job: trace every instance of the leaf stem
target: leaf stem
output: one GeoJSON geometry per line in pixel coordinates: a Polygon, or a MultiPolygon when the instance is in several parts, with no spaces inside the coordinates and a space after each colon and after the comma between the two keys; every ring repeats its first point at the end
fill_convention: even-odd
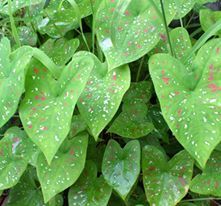
{"type": "Polygon", "coordinates": [[[221,200],[221,198],[208,197],[206,198],[200,198],[190,199],[182,200],[181,203],[184,202],[189,202],[200,201],[213,200],[221,200]]]}
{"type": "Polygon", "coordinates": [[[8,9],[10,21],[12,32],[13,37],[18,48],[19,47],[21,46],[21,45],[18,33],[16,28],[14,19],[12,11],[12,4],[11,0],[8,0],[8,9]]]}
{"type": "Polygon", "coordinates": [[[92,0],[90,0],[91,7],[92,13],[92,52],[94,55],[95,48],[95,44],[94,46],[95,40],[95,34],[94,29],[95,31],[94,26],[94,12],[92,0]]]}
{"type": "Polygon", "coordinates": [[[138,82],[140,78],[140,75],[144,61],[144,57],[146,56],[143,56],[140,62],[137,74],[136,78],[136,82],[138,82]]]}
{"type": "Polygon", "coordinates": [[[163,2],[164,1],[160,0],[161,8],[162,11],[164,24],[167,36],[170,49],[171,55],[174,56],[174,54],[171,41],[169,31],[167,24],[165,12],[163,2]]]}

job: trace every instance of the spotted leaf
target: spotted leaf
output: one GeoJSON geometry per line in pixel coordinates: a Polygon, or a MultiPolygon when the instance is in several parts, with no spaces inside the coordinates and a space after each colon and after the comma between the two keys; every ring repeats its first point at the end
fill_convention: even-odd
{"type": "Polygon", "coordinates": [[[126,146],[122,149],[119,144],[115,141],[114,140],[110,140],[106,148],[103,159],[102,166],[102,175],[103,173],[105,179],[110,186],[118,193],[123,200],[125,200],[131,190],[137,179],[139,175],[140,169],[140,145],[138,141],[137,140],[133,140],[126,144],[126,146]]]}
{"type": "Polygon", "coordinates": [[[66,64],[72,57],[77,49],[79,45],[79,41],[78,39],[74,39],[68,40],[64,38],[57,39],[59,40],[50,39],[44,43],[42,47],[41,48],[53,61],[56,65],[62,66],[66,64]]]}
{"type": "Polygon", "coordinates": [[[144,136],[150,133],[154,128],[154,126],[150,120],[147,115],[148,109],[147,105],[144,103],[136,100],[133,102],[125,103],[124,102],[122,111],[119,115],[114,121],[110,128],[109,127],[108,132],[116,134],[123,137],[130,138],[139,138],[144,136]]]}
{"type": "Polygon", "coordinates": [[[74,137],[75,136],[81,132],[82,132],[87,129],[87,125],[86,124],[81,116],[82,115],[75,115],[72,117],[71,128],[69,135],[70,137],[74,137]]]}
{"type": "MultiPolygon", "coordinates": [[[[187,30],[181,26],[170,31],[170,38],[173,50],[174,53],[177,59],[181,59],[189,53],[192,46],[191,42],[190,37],[187,30]]],[[[151,54],[156,53],[168,53],[169,50],[170,52],[170,47],[168,41],[168,39],[164,39],[166,40],[161,40],[157,46],[156,46],[151,54]]]]}
{"type": "Polygon", "coordinates": [[[196,0],[172,0],[173,2],[173,4],[172,4],[176,11],[176,14],[175,19],[179,19],[184,17],[185,15],[189,13],[194,6],[196,2],[199,2],[196,0]]]}
{"type": "Polygon", "coordinates": [[[107,184],[102,176],[98,177],[97,176],[97,170],[96,166],[92,161],[88,161],[84,170],[77,182],[73,185],[69,191],[68,198],[69,202],[69,206],[106,206],[110,198],[112,190],[112,188],[107,184]]]}
{"type": "Polygon", "coordinates": [[[44,204],[43,197],[40,189],[38,185],[37,184],[38,180],[34,168],[29,168],[24,174],[18,184],[10,190],[8,197],[5,203],[6,206],[56,206],[61,206],[63,205],[63,201],[61,196],[59,195],[54,198],[49,204],[44,204]]]}
{"type": "Polygon", "coordinates": [[[20,98],[24,90],[25,69],[29,62],[32,56],[32,51],[30,47],[22,47],[18,49],[11,53],[10,43],[7,38],[2,38],[0,45],[0,118],[0,128],[13,116],[17,109],[20,98]]]}
{"type": "Polygon", "coordinates": [[[72,185],[77,180],[81,173],[84,168],[86,156],[88,140],[88,135],[83,134],[75,137],[71,140],[66,140],[61,147],[57,153],[52,161],[50,167],[48,164],[43,154],[41,154],[38,159],[37,166],[37,174],[41,185],[45,203],[49,201],[53,197],[57,194],[61,192],[72,185]]]}
{"type": "MultiPolygon", "coordinates": [[[[209,9],[203,9],[201,10],[200,11],[200,22],[203,30],[206,31],[213,25],[218,21],[221,19],[221,11],[213,11],[209,9]]],[[[220,38],[221,36],[221,31],[220,31],[216,34],[218,34],[220,38]]]]}
{"type": "Polygon", "coordinates": [[[221,43],[220,39],[215,39],[204,45],[199,51],[193,62],[191,69],[185,67],[181,62],[167,54],[159,54],[152,56],[149,62],[150,71],[157,95],[159,99],[163,115],[166,121],[176,138],[193,157],[197,160],[201,167],[204,167],[212,151],[221,140],[220,131],[221,133],[220,123],[221,119],[220,118],[221,113],[219,108],[221,103],[220,92],[221,88],[220,75],[221,57],[220,53],[221,43]]]}
{"type": "Polygon", "coordinates": [[[204,169],[202,174],[199,174],[192,180],[190,188],[191,190],[192,191],[196,193],[206,195],[221,196],[221,178],[219,174],[220,174],[221,170],[221,155],[220,151],[214,151],[211,156],[206,165],[205,169],[204,169]]]}
{"type": "Polygon", "coordinates": [[[50,163],[61,144],[68,134],[70,129],[72,116],[76,103],[85,86],[93,66],[93,61],[83,55],[74,56],[72,61],[65,67],[58,81],[52,78],[51,74],[43,65],[36,61],[33,61],[26,77],[26,95],[20,106],[19,113],[24,127],[27,133],[45,155],[48,162],[50,163]]]}
{"type": "MultiPolygon", "coordinates": [[[[162,38],[166,38],[162,15],[161,10],[160,1],[158,0],[151,1],[141,0],[103,0],[100,5],[96,14],[95,19],[95,24],[96,32],[100,46],[104,53],[106,57],[108,63],[108,67],[110,70],[120,66],[127,63],[137,60],[153,48],[158,42],[162,38]]],[[[172,8],[172,4],[168,1],[164,1],[165,11],[166,11],[167,23],[169,24],[173,18],[176,12],[172,8]]]]}
{"type": "Polygon", "coordinates": [[[174,206],[187,194],[191,180],[192,176],[193,168],[193,160],[190,156],[186,151],[182,151],[177,154],[167,163],[167,158],[165,154],[160,150],[154,146],[149,145],[144,147],[142,154],[142,161],[143,181],[146,195],[147,199],[151,205],[163,206],[165,205],[170,206],[174,206]]]}
{"type": "Polygon", "coordinates": [[[0,140],[0,190],[2,190],[7,189],[17,184],[19,180],[26,168],[28,164],[29,160],[32,156],[34,150],[34,146],[32,142],[29,140],[24,131],[20,130],[18,127],[11,127],[11,128],[7,130],[4,136],[5,137],[0,140]]]}
{"type": "MultiPolygon", "coordinates": [[[[12,13],[13,13],[22,8],[27,7],[32,5],[36,5],[41,3],[42,2],[44,1],[42,0],[27,0],[29,1],[25,0],[13,0],[12,3],[12,8],[11,6],[12,13]]],[[[0,4],[0,13],[9,15],[8,3],[5,3],[3,0],[0,4]]]]}
{"type": "Polygon", "coordinates": [[[101,62],[94,56],[92,56],[95,62],[95,66],[88,81],[85,89],[80,98],[78,102],[78,107],[81,115],[85,120],[90,129],[93,136],[97,139],[100,133],[104,128],[111,120],[117,111],[119,107],[124,94],[128,89],[130,85],[130,71],[128,66],[124,66],[115,69],[109,72],[108,73],[107,64],[101,62]]]}

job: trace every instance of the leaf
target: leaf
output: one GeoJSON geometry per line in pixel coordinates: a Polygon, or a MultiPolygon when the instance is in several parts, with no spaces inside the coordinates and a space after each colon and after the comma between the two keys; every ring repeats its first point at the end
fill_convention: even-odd
{"type": "Polygon", "coordinates": [[[91,133],[94,137],[97,140],[100,133],[111,120],[117,111],[119,107],[124,94],[128,90],[130,83],[130,71],[127,65],[115,69],[108,73],[107,65],[105,63],[101,63],[95,56],[90,55],[94,60],[95,65],[83,93],[82,93],[77,105],[81,115],[83,117],[90,129],[91,133]]]}
{"type": "Polygon", "coordinates": [[[151,92],[152,88],[152,84],[150,82],[146,81],[142,81],[140,82],[132,82],[129,89],[125,94],[123,98],[123,102],[128,102],[141,101],[145,103],[148,103],[150,99],[152,94],[151,92]]]}
{"type": "Polygon", "coordinates": [[[20,41],[22,45],[27,45],[34,46],[36,45],[38,36],[37,35],[33,30],[31,27],[23,26],[21,26],[17,28],[20,41]]]}
{"type": "Polygon", "coordinates": [[[206,165],[205,169],[204,169],[202,174],[199,174],[195,176],[191,183],[190,189],[194,192],[200,194],[206,195],[221,196],[221,178],[219,174],[220,174],[221,170],[221,160],[220,151],[214,151],[211,156],[206,165]]]}
{"type": "MultiPolygon", "coordinates": [[[[221,11],[212,11],[208,9],[204,9],[200,10],[200,21],[202,29],[206,32],[209,28],[221,19],[221,11]]],[[[217,33],[221,38],[221,31],[220,31],[218,32],[217,33]]]]}
{"type": "Polygon", "coordinates": [[[82,115],[75,115],[72,117],[71,128],[69,135],[70,137],[74,137],[75,136],[81,132],[82,132],[87,129],[87,125],[86,124],[81,116],[82,115]]]}
{"type": "Polygon", "coordinates": [[[18,49],[11,53],[10,43],[7,38],[2,38],[0,44],[0,117],[1,115],[0,122],[0,128],[13,116],[17,109],[20,98],[24,90],[25,69],[29,62],[32,56],[32,51],[30,47],[22,47],[18,49]]]}
{"type": "Polygon", "coordinates": [[[125,200],[131,190],[137,179],[139,175],[140,169],[140,145],[138,141],[136,140],[131,141],[122,149],[119,144],[115,141],[114,140],[110,140],[106,148],[103,159],[102,166],[102,175],[103,173],[105,179],[110,186],[118,193],[123,200],[125,200]]]}
{"type": "Polygon", "coordinates": [[[221,64],[221,57],[220,53],[221,43],[220,39],[215,39],[204,45],[199,51],[193,62],[191,69],[186,67],[180,62],[169,55],[165,54],[159,54],[152,56],[149,62],[150,72],[161,107],[163,116],[176,138],[191,155],[197,160],[201,167],[204,167],[212,151],[221,140],[220,133],[220,116],[219,106],[221,102],[219,97],[221,84],[219,68],[221,64]]]}
{"type": "Polygon", "coordinates": [[[150,120],[147,115],[148,109],[147,105],[145,103],[141,102],[135,100],[134,102],[125,103],[124,102],[122,111],[118,117],[116,118],[111,126],[108,130],[108,132],[116,134],[122,137],[131,138],[139,138],[144,136],[150,133],[154,128],[154,126],[150,120]]]}
{"type": "Polygon", "coordinates": [[[81,173],[84,168],[86,156],[88,140],[88,135],[82,134],[75,137],[71,140],[66,140],[61,147],[55,156],[50,165],[49,166],[43,154],[39,154],[37,165],[37,174],[41,185],[45,203],[49,201],[53,197],[57,194],[61,192],[72,185],[77,180],[81,173]]]}
{"type": "MultiPolygon", "coordinates": [[[[14,13],[18,10],[22,8],[27,7],[33,5],[39,4],[44,0],[27,0],[29,1],[25,0],[13,0],[12,3],[12,13],[14,13]]],[[[1,2],[0,5],[0,13],[9,15],[8,6],[8,4],[1,5],[1,2]]]]}
{"type": "Polygon", "coordinates": [[[0,140],[0,190],[2,190],[7,189],[16,185],[26,168],[28,164],[29,160],[33,153],[34,147],[33,143],[29,140],[24,131],[21,130],[17,127],[11,127],[11,128],[7,130],[4,136],[5,137],[0,140]]]}
{"type": "Polygon", "coordinates": [[[79,41],[78,39],[74,39],[68,40],[64,38],[61,38],[57,40],[53,39],[50,39],[43,44],[41,48],[53,61],[56,65],[64,66],[73,56],[79,45],[79,41]]]}
{"type": "MultiPolygon", "coordinates": [[[[184,28],[182,27],[178,27],[170,31],[170,38],[173,50],[176,58],[182,60],[182,58],[186,56],[189,52],[192,47],[192,45],[188,31],[184,28]]],[[[156,53],[168,53],[169,50],[170,52],[170,48],[167,37],[166,39],[160,41],[151,54],[156,53]]],[[[189,63],[190,65],[192,62],[193,57],[189,63]]],[[[194,58],[194,55],[193,56],[194,58]]]]}
{"type": "Polygon", "coordinates": [[[173,5],[176,11],[176,14],[175,19],[180,19],[187,15],[188,14],[194,6],[196,2],[197,4],[198,0],[173,0],[173,5]]]}
{"type": "Polygon", "coordinates": [[[41,193],[40,189],[36,183],[37,179],[36,175],[36,171],[32,168],[25,172],[25,173],[17,185],[11,189],[7,200],[5,205],[8,206],[56,206],[62,206],[62,199],[59,195],[54,198],[55,204],[44,204],[43,199],[42,193],[41,193]]]}
{"type": "Polygon", "coordinates": [[[73,56],[73,60],[66,66],[64,68],[58,81],[52,78],[51,73],[41,64],[37,61],[32,61],[26,77],[26,93],[25,97],[21,103],[19,110],[20,117],[23,125],[27,133],[31,139],[41,150],[44,154],[49,164],[50,163],[61,144],[68,134],[70,129],[72,116],[76,103],[86,84],[93,66],[93,61],[84,55],[79,54],[79,56],[73,56]]]}
{"type": "Polygon", "coordinates": [[[152,205],[163,206],[165,205],[170,206],[174,206],[186,195],[188,191],[189,185],[191,181],[193,169],[193,160],[190,156],[186,151],[182,151],[177,154],[168,162],[166,157],[164,153],[157,148],[149,145],[144,147],[142,154],[142,162],[143,180],[146,196],[151,206],[152,205]]]}
{"type": "MultiPolygon", "coordinates": [[[[143,0],[126,0],[103,0],[100,5],[97,11],[95,18],[95,27],[98,40],[100,46],[104,53],[108,63],[108,69],[110,70],[120,66],[127,63],[134,61],[138,59],[151,50],[158,42],[161,38],[165,38],[165,29],[161,12],[160,0],[149,1],[143,0]]],[[[165,1],[164,4],[168,25],[174,17],[175,13],[172,5],[169,1],[165,1]]]]}
{"type": "Polygon", "coordinates": [[[68,198],[69,206],[105,206],[107,205],[111,195],[112,190],[110,186],[106,183],[103,177],[101,175],[98,179],[97,176],[97,170],[96,166],[92,161],[88,161],[84,170],[77,182],[73,185],[69,191],[68,198]]]}

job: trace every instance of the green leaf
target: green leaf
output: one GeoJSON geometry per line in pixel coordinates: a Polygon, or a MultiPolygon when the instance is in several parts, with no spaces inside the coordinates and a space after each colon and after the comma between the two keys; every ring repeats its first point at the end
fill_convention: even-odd
{"type": "MultiPolygon", "coordinates": [[[[95,19],[95,27],[97,36],[100,46],[104,53],[106,57],[108,64],[109,70],[113,69],[127,63],[134,61],[138,59],[151,50],[158,42],[161,38],[165,38],[165,28],[163,23],[163,19],[161,11],[160,0],[149,1],[143,0],[132,0],[134,1],[126,0],[103,0],[100,5],[96,14],[95,19]]],[[[173,5],[169,1],[165,1],[164,4],[167,20],[168,25],[175,15],[175,11],[173,9],[173,5]]]]}
{"type": "Polygon", "coordinates": [[[221,170],[221,152],[219,151],[214,151],[211,156],[206,165],[205,169],[204,169],[202,174],[197,174],[199,175],[195,176],[191,183],[190,189],[194,192],[200,194],[206,195],[221,196],[221,178],[219,174],[220,174],[221,170]]]}
{"type": "Polygon", "coordinates": [[[82,115],[75,115],[72,117],[71,128],[69,135],[71,138],[75,136],[81,132],[82,132],[87,129],[87,125],[86,124],[81,116],[82,115]]]}
{"type": "Polygon", "coordinates": [[[199,51],[193,62],[191,69],[186,67],[180,62],[169,55],[165,54],[159,54],[152,56],[149,62],[150,71],[157,95],[159,99],[163,115],[166,121],[176,138],[193,157],[197,160],[201,167],[204,167],[212,151],[221,140],[220,131],[220,112],[219,107],[220,103],[220,98],[217,98],[220,92],[220,86],[221,86],[219,69],[221,65],[221,57],[220,53],[221,43],[220,39],[215,39],[204,45],[199,51]]]}
{"type": "Polygon", "coordinates": [[[33,168],[29,168],[25,173],[17,185],[11,189],[7,200],[5,205],[8,206],[57,206],[62,206],[62,200],[61,196],[56,196],[54,199],[55,203],[53,204],[44,204],[43,199],[43,197],[40,189],[36,183],[37,181],[36,172],[33,168]]]}
{"type": "MultiPolygon", "coordinates": [[[[200,20],[201,26],[204,31],[206,31],[213,25],[221,19],[221,11],[214,11],[207,9],[203,9],[201,10],[200,11],[200,20]]],[[[217,33],[221,38],[221,31],[218,31],[217,33]]]]}
{"type": "Polygon", "coordinates": [[[31,27],[23,26],[21,26],[17,28],[20,41],[22,45],[27,45],[34,46],[36,45],[38,36],[37,35],[33,30],[31,27]]]}
{"type": "Polygon", "coordinates": [[[105,206],[107,205],[111,195],[112,190],[110,186],[106,183],[103,177],[101,175],[98,179],[97,176],[97,170],[96,166],[92,161],[88,161],[84,170],[77,182],[73,185],[69,191],[68,198],[69,202],[69,206],[105,206]]]}
{"type": "Polygon", "coordinates": [[[130,71],[128,66],[126,65],[108,72],[107,64],[101,62],[94,56],[90,55],[94,60],[95,66],[87,83],[86,87],[79,100],[77,104],[81,115],[85,120],[90,129],[92,135],[97,139],[100,133],[111,120],[117,111],[119,107],[124,94],[128,89],[130,85],[130,71]]]}
{"type": "Polygon", "coordinates": [[[176,9],[176,14],[175,19],[179,19],[182,18],[188,14],[194,6],[196,2],[197,4],[198,0],[173,0],[173,4],[175,11],[176,9]]]}
{"type": "Polygon", "coordinates": [[[118,193],[123,200],[125,200],[131,190],[137,179],[139,175],[140,171],[140,152],[141,154],[139,141],[135,140],[133,140],[126,144],[126,146],[122,149],[119,144],[115,141],[114,140],[110,140],[107,145],[103,159],[102,166],[102,175],[103,173],[105,179],[110,186],[118,193]]]}
{"type": "Polygon", "coordinates": [[[32,51],[30,47],[22,47],[18,49],[11,53],[10,43],[7,38],[2,38],[0,44],[0,118],[0,128],[13,116],[17,109],[20,98],[24,90],[25,69],[28,64],[30,60],[32,55],[32,51]]]}
{"type": "MultiPolygon", "coordinates": [[[[192,45],[188,31],[184,28],[182,27],[178,27],[170,31],[170,38],[173,50],[175,55],[177,59],[181,59],[188,54],[190,50],[192,47],[192,45]]],[[[170,52],[170,48],[167,37],[166,39],[160,41],[158,45],[156,46],[154,50],[151,54],[154,52],[155,53],[168,53],[169,50],[170,52]]],[[[194,55],[193,56],[194,58],[194,55]]],[[[191,61],[190,62],[191,64],[191,61]]]]}
{"type": "Polygon", "coordinates": [[[57,40],[53,39],[50,39],[43,44],[41,48],[53,61],[56,65],[64,66],[73,56],[79,45],[79,41],[78,39],[74,39],[68,40],[64,38],[62,38],[57,40]]]}
{"type": "Polygon", "coordinates": [[[2,190],[7,189],[16,185],[25,170],[32,155],[33,154],[33,150],[35,150],[33,143],[29,140],[24,131],[20,130],[18,127],[11,127],[11,128],[7,130],[4,136],[5,137],[0,140],[0,190],[2,190]]]}
{"type": "Polygon", "coordinates": [[[68,134],[70,129],[72,116],[76,103],[85,86],[93,66],[92,58],[91,60],[85,55],[80,53],[79,55],[73,56],[73,60],[64,68],[58,81],[52,78],[51,73],[41,64],[37,61],[32,61],[26,77],[26,93],[25,97],[21,103],[19,110],[20,117],[23,125],[27,133],[31,139],[41,150],[44,154],[49,164],[50,163],[61,144],[68,134]]]}
{"type": "Polygon", "coordinates": [[[182,151],[177,154],[168,162],[166,157],[164,153],[157,148],[149,145],[144,147],[142,154],[142,163],[143,179],[146,196],[151,206],[152,205],[163,206],[165,205],[170,206],[174,206],[187,194],[191,180],[192,176],[193,168],[193,160],[190,156],[186,151],[182,151]]]}
{"type": "MultiPolygon", "coordinates": [[[[13,0],[12,3],[12,13],[14,13],[18,10],[22,8],[27,7],[33,5],[39,4],[44,0],[13,0]]],[[[2,6],[0,2],[0,13],[9,15],[9,13],[8,4],[5,4],[4,5],[4,2],[2,6]]]]}
{"type": "Polygon", "coordinates": [[[139,138],[144,136],[150,133],[154,128],[154,126],[150,120],[147,115],[148,109],[147,105],[141,101],[134,100],[134,102],[123,103],[123,107],[122,111],[120,114],[115,120],[111,126],[108,130],[108,132],[116,134],[123,137],[130,138],[139,138]]]}
{"type": "Polygon", "coordinates": [[[45,203],[49,201],[53,197],[57,194],[61,192],[72,185],[77,180],[84,168],[86,156],[88,140],[88,135],[83,134],[75,137],[71,140],[66,140],[61,147],[55,156],[50,165],[49,166],[43,154],[39,155],[37,165],[37,174],[41,185],[45,203]]]}

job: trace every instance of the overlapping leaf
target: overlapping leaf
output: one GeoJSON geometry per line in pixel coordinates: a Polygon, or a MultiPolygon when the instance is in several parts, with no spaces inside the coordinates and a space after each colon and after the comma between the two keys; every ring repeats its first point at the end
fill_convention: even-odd
{"type": "Polygon", "coordinates": [[[33,152],[35,151],[35,147],[31,141],[29,140],[24,131],[21,130],[17,127],[12,127],[5,133],[4,138],[0,140],[0,190],[8,189],[9,188],[15,185],[19,180],[26,168],[28,164],[29,160],[32,156],[33,152]]]}
{"type": "Polygon", "coordinates": [[[105,181],[103,177],[101,175],[98,179],[97,176],[97,170],[96,166],[93,162],[89,161],[88,161],[83,172],[78,180],[71,188],[68,195],[69,202],[69,206],[106,206],[109,200],[111,195],[112,189],[105,181]]]}
{"type": "Polygon", "coordinates": [[[116,141],[112,140],[110,140],[106,148],[102,164],[102,175],[103,173],[105,179],[110,186],[118,193],[123,200],[125,200],[131,190],[137,179],[139,175],[140,171],[140,145],[138,141],[137,140],[133,140],[128,143],[127,144],[123,149],[120,146],[116,141]]]}
{"type": "Polygon", "coordinates": [[[37,61],[33,61],[26,77],[26,95],[20,106],[19,113],[24,127],[30,137],[42,151],[45,155],[49,163],[50,163],[58,149],[70,130],[72,115],[77,101],[85,86],[93,66],[93,61],[84,55],[74,56],[72,61],[65,67],[58,81],[52,78],[51,73],[41,64],[37,61]]]}
{"type": "Polygon", "coordinates": [[[109,127],[108,132],[114,133],[119,135],[123,137],[132,138],[137,138],[142,137],[150,133],[154,128],[154,127],[147,114],[148,108],[146,104],[149,100],[151,96],[151,86],[150,82],[142,81],[144,82],[132,83],[130,87],[130,88],[125,95],[123,99],[123,106],[122,111],[119,115],[114,121],[110,128],[109,127]]]}
{"type": "Polygon", "coordinates": [[[193,63],[191,70],[188,69],[180,62],[169,55],[163,54],[159,54],[155,55],[150,59],[149,64],[151,76],[154,83],[155,89],[160,102],[163,115],[171,130],[178,140],[184,147],[198,162],[203,168],[211,153],[221,139],[220,132],[221,132],[220,121],[220,108],[221,100],[220,96],[221,78],[220,74],[221,58],[220,51],[221,47],[221,43],[220,39],[216,39],[209,42],[201,48],[193,63]]]}
{"type": "Polygon", "coordinates": [[[191,190],[192,191],[196,193],[206,195],[221,196],[221,179],[220,175],[221,169],[221,152],[219,151],[214,151],[207,163],[205,169],[204,169],[202,174],[199,174],[192,180],[190,188],[191,190]]]}
{"type": "MultiPolygon", "coordinates": [[[[109,69],[112,69],[127,63],[131,62],[140,58],[154,47],[161,38],[165,38],[165,30],[161,10],[160,1],[158,0],[153,1],[139,0],[103,0],[100,5],[95,17],[95,23],[96,31],[98,39],[100,46],[104,53],[106,57],[108,63],[109,69]]],[[[172,5],[170,1],[164,1],[164,4],[167,20],[168,25],[175,15],[175,11],[173,9],[174,5],[172,5]]]]}
{"type": "Polygon", "coordinates": [[[15,113],[17,109],[20,98],[24,90],[25,69],[29,62],[32,56],[32,51],[30,47],[22,47],[11,53],[10,43],[7,38],[2,38],[0,44],[0,118],[0,126],[1,128],[11,117],[15,113]]]}
{"type": "Polygon", "coordinates": [[[79,100],[77,104],[81,115],[85,120],[90,129],[93,136],[97,139],[100,133],[104,128],[111,120],[117,111],[119,107],[124,94],[130,86],[130,72],[128,66],[123,66],[115,69],[109,72],[108,73],[107,64],[101,62],[94,56],[90,55],[94,60],[95,66],[87,83],[86,87],[79,100]]]}
{"type": "Polygon", "coordinates": [[[63,205],[63,201],[61,196],[56,196],[50,203],[46,204],[44,204],[43,197],[40,189],[37,184],[37,181],[36,172],[33,168],[29,168],[22,177],[20,181],[16,186],[11,189],[8,197],[6,202],[5,203],[6,206],[55,206],[61,206],[63,205]]]}
{"type": "Polygon", "coordinates": [[[142,154],[142,161],[143,179],[145,191],[147,199],[151,205],[162,206],[166,205],[169,206],[174,206],[187,194],[191,180],[192,176],[193,168],[193,160],[190,156],[186,151],[182,151],[177,154],[167,163],[167,158],[164,153],[155,147],[149,145],[144,147],[142,154]]]}
{"type": "Polygon", "coordinates": [[[45,203],[49,201],[53,197],[64,190],[69,187],[77,180],[84,168],[87,150],[88,139],[88,135],[83,134],[75,137],[71,140],[66,140],[61,147],[49,166],[43,154],[39,156],[37,164],[37,174],[41,185],[45,203]]]}

